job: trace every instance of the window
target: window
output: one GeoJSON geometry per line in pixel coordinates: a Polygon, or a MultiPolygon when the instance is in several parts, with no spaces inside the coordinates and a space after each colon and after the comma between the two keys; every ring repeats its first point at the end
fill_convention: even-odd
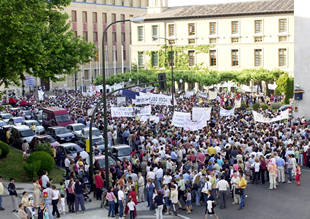
{"type": "Polygon", "coordinates": [[[116,32],[112,32],[112,40],[113,42],[117,42],[117,37],[116,32]]]}
{"type": "Polygon", "coordinates": [[[87,23],[87,13],[88,12],[84,11],[82,13],[82,21],[83,23],[87,23]]]}
{"type": "Polygon", "coordinates": [[[97,32],[93,32],[93,42],[98,42],[98,33],[97,32]]]}
{"type": "Polygon", "coordinates": [[[103,24],[106,24],[107,22],[107,14],[106,13],[102,13],[102,18],[103,24]]]}
{"type": "Polygon", "coordinates": [[[111,3],[113,5],[115,5],[115,0],[112,0],[111,3]]]}
{"type": "Polygon", "coordinates": [[[254,54],[255,58],[254,63],[255,66],[261,66],[262,64],[262,49],[255,49],[254,54]]]}
{"type": "Polygon", "coordinates": [[[116,14],[114,12],[112,15],[112,22],[115,22],[116,20],[116,14]]]}
{"type": "Polygon", "coordinates": [[[287,36],[279,36],[279,42],[286,42],[287,40],[287,36]]]}
{"type": "Polygon", "coordinates": [[[194,39],[189,39],[188,42],[188,44],[195,44],[196,40],[194,39]]]}
{"type": "Polygon", "coordinates": [[[125,32],[122,32],[121,35],[121,41],[124,42],[126,41],[126,36],[125,32]]]}
{"type": "Polygon", "coordinates": [[[142,52],[138,52],[138,67],[143,67],[144,65],[144,53],[142,52]]]}
{"type": "Polygon", "coordinates": [[[97,12],[94,12],[93,11],[92,16],[93,23],[97,23],[97,12]]]}
{"type": "Polygon", "coordinates": [[[152,37],[153,41],[156,41],[158,38],[158,25],[152,25],[152,37]]]}
{"type": "Polygon", "coordinates": [[[232,50],[231,53],[232,66],[238,66],[239,64],[239,54],[238,50],[232,50]]]}
{"type": "Polygon", "coordinates": [[[239,32],[239,22],[237,21],[232,21],[231,24],[231,28],[232,34],[238,34],[239,32]]]}
{"type": "MultiPolygon", "coordinates": [[[[121,14],[120,17],[121,15],[121,20],[125,20],[125,14],[121,14]]],[[[123,23],[124,23],[124,22],[123,21],[123,23]]]]}
{"type": "Polygon", "coordinates": [[[216,50],[210,50],[209,52],[210,62],[210,66],[216,66],[217,63],[216,60],[217,62],[216,57],[216,50]]]}
{"type": "Polygon", "coordinates": [[[279,19],[279,31],[280,33],[284,33],[287,32],[287,19],[279,19]]]}
{"type": "Polygon", "coordinates": [[[89,70],[84,70],[84,78],[85,80],[89,80],[89,70]]]}
{"type": "Polygon", "coordinates": [[[286,66],[286,58],[287,56],[286,51],[287,53],[286,49],[279,49],[279,66],[286,66]]]}
{"type": "Polygon", "coordinates": [[[193,36],[196,35],[195,26],[195,24],[193,23],[189,23],[188,26],[188,34],[189,36],[193,36]]]}
{"type": "Polygon", "coordinates": [[[254,41],[255,43],[262,42],[263,41],[263,37],[254,37],[254,41]]]}
{"type": "Polygon", "coordinates": [[[209,25],[209,34],[211,35],[215,35],[216,33],[216,22],[210,22],[209,25]]]}
{"type": "Polygon", "coordinates": [[[88,42],[88,32],[87,31],[83,31],[83,40],[87,42],[88,42]]]}
{"type": "Polygon", "coordinates": [[[76,12],[77,11],[73,10],[71,12],[71,18],[72,22],[77,22],[77,17],[76,12]]]}
{"type": "Polygon", "coordinates": [[[215,44],[216,42],[216,38],[209,38],[209,43],[211,44],[215,44]]]}
{"type": "Polygon", "coordinates": [[[262,33],[262,20],[255,20],[255,33],[262,33]]]}
{"type": "Polygon", "coordinates": [[[188,58],[189,66],[194,66],[195,64],[195,51],[188,51],[188,58]]]}
{"type": "Polygon", "coordinates": [[[152,52],[152,65],[153,67],[157,67],[158,65],[158,52],[152,52]]]}
{"type": "Polygon", "coordinates": [[[143,41],[144,39],[144,30],[143,26],[138,26],[138,41],[143,41]]]}
{"type": "Polygon", "coordinates": [[[168,24],[168,36],[171,37],[175,36],[175,25],[173,24],[168,24]]]}
{"type": "Polygon", "coordinates": [[[231,37],[231,42],[234,43],[238,43],[239,42],[239,38],[237,37],[233,37],[232,39],[231,37]]]}

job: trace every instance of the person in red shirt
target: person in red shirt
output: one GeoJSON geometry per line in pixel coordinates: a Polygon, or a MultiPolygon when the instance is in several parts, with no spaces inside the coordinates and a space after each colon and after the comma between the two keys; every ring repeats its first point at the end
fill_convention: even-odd
{"type": "Polygon", "coordinates": [[[95,178],[96,194],[96,199],[98,200],[102,200],[102,190],[104,187],[104,182],[101,175],[101,174],[100,170],[99,172],[96,172],[95,178]]]}
{"type": "Polygon", "coordinates": [[[202,153],[199,149],[197,157],[198,163],[198,170],[199,172],[201,168],[202,169],[205,164],[206,157],[204,153],[202,153]]]}

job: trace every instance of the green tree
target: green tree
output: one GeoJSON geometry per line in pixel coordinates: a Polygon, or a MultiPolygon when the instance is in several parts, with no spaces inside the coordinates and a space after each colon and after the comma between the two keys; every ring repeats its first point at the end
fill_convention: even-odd
{"type": "Polygon", "coordinates": [[[68,21],[68,15],[64,13],[63,9],[71,3],[71,0],[10,0],[0,0],[0,85],[20,84],[20,81],[25,79],[24,74],[25,73],[47,80],[58,81],[64,74],[71,74],[77,71],[79,65],[90,61],[95,54],[94,45],[87,43],[76,37],[70,29],[70,24],[68,21]]]}
{"type": "Polygon", "coordinates": [[[290,77],[287,73],[281,75],[280,76],[276,82],[277,86],[276,93],[279,94],[285,94],[285,98],[284,102],[285,104],[289,104],[289,99],[294,97],[294,78],[290,77]]]}

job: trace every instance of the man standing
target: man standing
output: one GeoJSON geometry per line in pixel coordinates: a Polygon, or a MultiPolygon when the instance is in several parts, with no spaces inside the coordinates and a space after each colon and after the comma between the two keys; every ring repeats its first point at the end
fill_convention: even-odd
{"type": "Polygon", "coordinates": [[[75,210],[77,214],[79,210],[79,205],[81,205],[81,209],[83,213],[85,210],[84,199],[83,190],[83,186],[81,182],[77,179],[75,185],[74,185],[75,201],[75,210]]]}
{"type": "Polygon", "coordinates": [[[46,187],[43,191],[43,198],[45,202],[45,208],[47,208],[48,209],[49,219],[54,219],[52,212],[52,194],[53,192],[51,188],[50,187],[50,183],[48,182],[46,183],[46,187]]]}
{"type": "Polygon", "coordinates": [[[221,175],[221,180],[217,183],[216,187],[218,190],[218,194],[220,205],[220,207],[221,209],[226,208],[226,193],[228,192],[229,188],[230,188],[228,183],[225,179],[224,175],[221,175]]]}
{"type": "Polygon", "coordinates": [[[70,170],[69,169],[71,161],[70,160],[69,155],[66,155],[65,161],[64,162],[66,173],[66,177],[70,174],[70,170]]]}
{"type": "Polygon", "coordinates": [[[141,172],[139,172],[138,175],[138,202],[144,202],[144,190],[145,184],[144,177],[143,177],[141,172]]]}
{"type": "Polygon", "coordinates": [[[281,157],[277,157],[276,162],[276,163],[278,170],[278,182],[281,183],[279,182],[285,183],[285,162],[283,158],[281,157]]]}
{"type": "Polygon", "coordinates": [[[47,170],[43,176],[42,174],[42,186],[43,188],[47,188],[47,183],[49,183],[48,171],[47,170]]]}
{"type": "Polygon", "coordinates": [[[124,193],[124,189],[122,186],[118,192],[118,196],[119,212],[119,218],[122,219],[123,219],[124,209],[124,200],[125,196],[124,193]]]}
{"type": "Polygon", "coordinates": [[[177,216],[177,212],[178,196],[178,192],[175,185],[172,185],[171,188],[171,199],[170,197],[172,205],[172,210],[175,216],[177,216]]]}
{"type": "Polygon", "coordinates": [[[0,211],[6,210],[2,207],[2,197],[4,193],[4,188],[2,183],[3,179],[1,175],[0,178],[0,211]]]}

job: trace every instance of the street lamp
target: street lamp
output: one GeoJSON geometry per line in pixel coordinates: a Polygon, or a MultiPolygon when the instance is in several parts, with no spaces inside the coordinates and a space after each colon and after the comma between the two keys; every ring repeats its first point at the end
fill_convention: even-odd
{"type": "MultiPolygon", "coordinates": [[[[104,111],[104,134],[105,156],[105,184],[106,188],[109,188],[109,166],[108,147],[108,142],[107,131],[108,127],[107,118],[107,102],[106,83],[105,54],[105,39],[108,29],[113,25],[117,23],[130,22],[137,23],[141,23],[145,20],[144,19],[143,17],[137,17],[129,19],[115,21],[111,23],[104,29],[102,37],[102,80],[103,92],[102,99],[104,111]]],[[[90,145],[90,180],[92,187],[93,185],[93,162],[92,131],[92,125],[90,125],[89,139],[90,145]]],[[[98,110],[98,107],[96,107],[96,110],[98,110]]]]}
{"type": "Polygon", "coordinates": [[[171,71],[172,87],[172,100],[173,110],[172,110],[174,114],[175,109],[174,98],[175,94],[175,90],[174,73],[174,53],[172,47],[172,45],[167,38],[155,36],[153,36],[153,40],[162,39],[166,41],[170,44],[170,58],[169,62],[170,60],[171,71]]]}

